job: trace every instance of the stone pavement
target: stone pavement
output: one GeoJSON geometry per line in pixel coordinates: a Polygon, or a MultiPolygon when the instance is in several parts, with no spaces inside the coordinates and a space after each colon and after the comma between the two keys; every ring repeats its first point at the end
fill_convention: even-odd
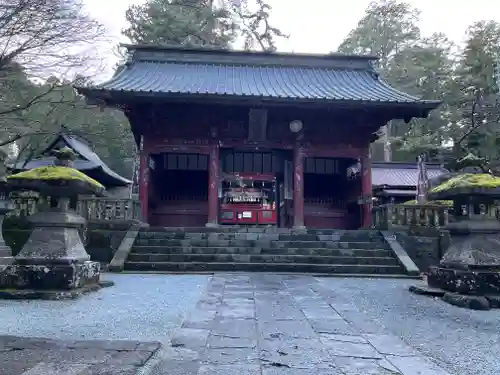
{"type": "Polygon", "coordinates": [[[140,369],[160,347],[159,343],[148,343],[133,341],[69,341],[38,338],[25,338],[13,336],[0,336],[0,375],[136,375],[140,369]]]}
{"type": "Polygon", "coordinates": [[[341,298],[333,291],[323,287],[315,278],[306,276],[284,276],[263,274],[239,275],[222,274],[211,277],[206,293],[171,338],[171,344],[160,351],[160,359],[152,368],[152,375],[327,375],[451,375],[430,359],[421,354],[397,337],[384,332],[383,328],[371,321],[349,301],[341,298]]]}
{"type": "MultiPolygon", "coordinates": [[[[0,305],[0,333],[9,334],[43,336],[67,340],[31,339],[0,335],[0,375],[7,375],[219,375],[451,375],[429,358],[393,335],[368,313],[370,309],[389,313],[396,325],[404,325],[402,319],[410,319],[403,312],[420,317],[410,321],[410,325],[423,330],[421,336],[451,352],[458,351],[470,361],[479,341],[461,345],[464,339],[451,339],[460,349],[448,345],[448,340],[437,341],[437,336],[451,337],[449,331],[460,331],[465,325],[467,338],[479,333],[481,342],[489,338],[481,334],[484,330],[490,331],[496,320],[490,319],[485,327],[475,324],[485,316],[472,319],[468,314],[457,324],[442,331],[440,327],[451,319],[457,319],[466,310],[435,310],[444,304],[436,304],[432,311],[432,301],[424,297],[425,307],[413,301],[415,295],[408,293],[406,285],[362,279],[319,279],[304,275],[242,274],[217,274],[211,277],[183,276],[107,275],[115,279],[116,286],[76,301],[8,302],[0,305]],[[83,338],[119,338],[127,341],[74,341],[83,338]],[[437,314],[442,318],[429,327],[425,324],[437,314]],[[359,292],[359,288],[371,295],[368,300],[359,292]],[[141,341],[160,341],[164,347],[157,343],[148,344],[141,341]]],[[[462,364],[463,370],[459,375],[479,372],[470,371],[470,363],[462,364]]],[[[440,351],[428,353],[442,361],[440,351]]],[[[481,356],[475,369],[485,363],[481,356]]],[[[448,357],[445,364],[449,369],[452,357],[448,357]]],[[[421,342],[413,344],[421,350],[421,342]]],[[[486,341],[494,348],[493,341],[486,341]]]]}

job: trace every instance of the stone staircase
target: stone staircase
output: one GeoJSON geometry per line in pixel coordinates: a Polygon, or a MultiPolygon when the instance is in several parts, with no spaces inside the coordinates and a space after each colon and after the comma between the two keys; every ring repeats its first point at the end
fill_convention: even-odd
{"type": "Polygon", "coordinates": [[[147,228],[141,229],[125,264],[125,271],[188,272],[203,272],[222,271],[226,272],[241,271],[329,274],[364,275],[405,275],[405,270],[381,234],[375,230],[311,230],[296,232],[287,229],[261,228],[224,228],[147,228]]]}

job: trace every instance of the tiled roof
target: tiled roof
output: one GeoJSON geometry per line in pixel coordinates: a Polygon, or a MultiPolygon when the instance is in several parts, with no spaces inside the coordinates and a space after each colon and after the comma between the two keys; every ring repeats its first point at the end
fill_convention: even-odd
{"type": "Polygon", "coordinates": [[[383,193],[388,196],[416,196],[417,191],[412,189],[405,189],[407,190],[399,189],[383,189],[383,193]]]}
{"type": "Polygon", "coordinates": [[[75,136],[63,134],[62,136],[64,140],[68,145],[70,147],[83,158],[87,160],[89,163],[93,164],[97,167],[100,167],[103,171],[106,174],[110,177],[115,180],[120,184],[128,185],[132,184],[132,181],[125,178],[114,171],[105,164],[102,160],[88,145],[83,142],[79,141],[75,136]]]}
{"type": "Polygon", "coordinates": [[[168,96],[178,96],[187,95],[227,97],[254,98],[273,100],[295,100],[341,102],[361,102],[418,105],[430,110],[440,105],[438,101],[425,101],[395,89],[382,80],[372,67],[373,57],[330,55],[305,55],[233,52],[228,51],[184,50],[138,47],[131,46],[131,59],[117,73],[111,80],[91,88],[78,88],[84,95],[104,93],[162,94],[168,96]]]}
{"type": "MultiPolygon", "coordinates": [[[[96,170],[100,171],[98,180],[106,186],[126,186],[133,183],[129,180],[110,169],[94,151],[87,145],[83,142],[79,140],[74,136],[66,134],[61,134],[55,138],[42,154],[47,154],[57,144],[60,139],[69,147],[79,155],[83,159],[78,159],[74,161],[74,167],[78,170],[89,173],[96,170]]],[[[27,163],[22,162],[18,162],[9,166],[10,169],[18,171],[23,170],[28,170],[44,166],[53,165],[55,157],[50,156],[45,157],[41,157],[31,160],[27,163]]]]}
{"type": "Polygon", "coordinates": [[[99,86],[98,89],[116,91],[151,92],[169,94],[196,94],[246,96],[254,97],[344,101],[368,101],[406,103],[416,103],[419,99],[394,89],[381,80],[375,77],[373,72],[367,71],[355,71],[332,69],[321,69],[282,67],[241,66],[147,62],[136,62],[124,69],[111,80],[99,86]]]}
{"type": "MultiPolygon", "coordinates": [[[[414,187],[417,185],[418,175],[417,163],[373,163],[372,168],[372,185],[375,186],[400,187],[414,187]]],[[[427,169],[428,178],[432,179],[448,172],[437,164],[429,164],[426,165],[427,169]]]]}

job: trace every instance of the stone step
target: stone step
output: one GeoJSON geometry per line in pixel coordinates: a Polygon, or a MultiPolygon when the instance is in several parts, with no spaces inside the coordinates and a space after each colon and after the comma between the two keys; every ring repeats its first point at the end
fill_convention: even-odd
{"type": "Polygon", "coordinates": [[[369,249],[388,249],[388,244],[383,241],[359,242],[349,241],[351,242],[329,241],[288,241],[274,240],[270,241],[262,240],[209,240],[187,239],[183,240],[179,239],[167,239],[151,238],[147,239],[139,238],[135,241],[135,246],[155,246],[176,247],[191,246],[214,247],[263,247],[282,248],[286,247],[305,248],[331,248],[346,249],[350,248],[369,249]]]}
{"type": "Polygon", "coordinates": [[[204,272],[211,271],[230,272],[234,271],[257,272],[286,272],[344,274],[390,274],[395,275],[400,274],[404,274],[402,267],[393,265],[357,265],[317,264],[285,263],[225,263],[187,262],[160,262],[156,263],[146,262],[127,262],[125,265],[125,270],[130,271],[159,271],[182,272],[204,272]]]}
{"type": "Polygon", "coordinates": [[[147,254],[130,254],[127,261],[132,263],[139,262],[151,262],[155,263],[172,262],[191,262],[198,263],[202,262],[213,263],[287,263],[314,264],[340,264],[357,265],[355,264],[366,265],[399,265],[398,260],[391,257],[365,257],[343,256],[328,256],[275,254],[261,254],[257,255],[253,254],[157,254],[153,253],[147,254]]]}
{"type": "Polygon", "coordinates": [[[237,233],[211,233],[189,232],[172,232],[140,232],[138,236],[139,240],[152,239],[174,239],[181,240],[185,239],[202,240],[270,240],[293,241],[343,241],[376,242],[383,241],[383,237],[377,233],[368,234],[354,232],[345,234],[290,234],[268,233],[237,233]]]}
{"type": "Polygon", "coordinates": [[[272,241],[268,243],[270,248],[285,248],[289,247],[302,248],[319,248],[342,249],[389,249],[388,244],[382,241],[376,242],[375,241],[369,242],[359,242],[351,241],[347,242],[335,241],[272,241]]]}
{"type": "MultiPolygon", "coordinates": [[[[366,274],[346,273],[326,273],[310,272],[303,274],[318,277],[352,278],[379,279],[399,279],[418,280],[422,280],[422,275],[393,274],[372,274],[364,273],[366,274]]],[[[193,272],[173,271],[149,270],[145,271],[123,270],[122,274],[137,274],[137,273],[149,275],[158,275],[187,274],[210,275],[215,273],[217,271],[197,271],[193,272]]],[[[273,274],[288,275],[293,275],[293,273],[285,272],[273,271],[273,274]]],[[[247,274],[244,271],[235,271],[231,272],[232,275],[247,274]]],[[[257,274],[268,275],[268,272],[262,272],[254,271],[253,274],[257,274]]]]}
{"type": "Polygon", "coordinates": [[[215,228],[209,227],[153,227],[141,228],[142,233],[148,232],[161,233],[242,233],[268,233],[291,234],[324,234],[328,235],[341,233],[344,234],[364,234],[369,235],[374,234],[378,235],[380,231],[373,229],[360,229],[352,230],[330,229],[299,229],[299,230],[288,228],[265,227],[259,226],[260,227],[242,226],[220,226],[215,228]]]}
{"type": "Polygon", "coordinates": [[[149,246],[134,246],[131,254],[196,254],[240,254],[245,255],[249,254],[290,255],[319,256],[342,256],[365,257],[393,257],[392,250],[382,249],[359,249],[355,248],[347,249],[317,248],[270,248],[248,247],[193,247],[189,246],[181,247],[149,246]]]}

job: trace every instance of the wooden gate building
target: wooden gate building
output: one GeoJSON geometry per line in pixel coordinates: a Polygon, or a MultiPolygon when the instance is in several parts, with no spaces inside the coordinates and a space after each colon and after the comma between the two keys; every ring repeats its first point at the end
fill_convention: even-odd
{"type": "Polygon", "coordinates": [[[121,108],[128,118],[141,154],[140,179],[140,198],[144,217],[151,225],[172,226],[194,226],[217,225],[224,222],[259,223],[266,218],[283,227],[335,228],[353,229],[370,225],[372,187],[369,148],[381,126],[393,119],[409,120],[414,117],[425,117],[439,105],[439,101],[425,101],[394,89],[381,79],[373,67],[374,57],[335,54],[315,55],[253,52],[128,45],[129,59],[108,82],[92,87],[78,87],[79,92],[95,103],[121,108]],[[243,208],[248,202],[259,202],[262,213],[243,208]],[[359,172],[355,178],[349,178],[348,168],[355,166],[359,172]]]}

